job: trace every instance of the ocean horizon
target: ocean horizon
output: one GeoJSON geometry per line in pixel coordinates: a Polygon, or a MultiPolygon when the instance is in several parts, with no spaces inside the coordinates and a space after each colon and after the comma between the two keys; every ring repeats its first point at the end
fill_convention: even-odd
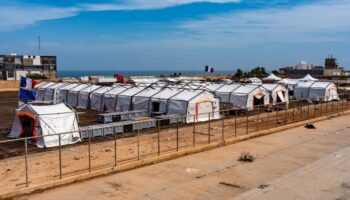
{"type": "Polygon", "coordinates": [[[116,70],[60,70],[56,73],[58,73],[58,77],[62,78],[63,77],[67,77],[78,78],[84,76],[98,76],[113,77],[115,73],[116,74],[121,74],[126,77],[135,76],[169,76],[174,74],[175,73],[179,74],[180,73],[185,76],[198,76],[219,75],[232,75],[235,73],[234,70],[219,70],[212,73],[196,70],[178,70],[180,71],[172,70],[124,70],[120,71],[116,70]]]}

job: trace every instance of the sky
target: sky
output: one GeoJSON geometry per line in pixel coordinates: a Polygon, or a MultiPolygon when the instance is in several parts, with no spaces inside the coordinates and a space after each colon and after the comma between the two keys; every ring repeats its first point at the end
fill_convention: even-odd
{"type": "Polygon", "coordinates": [[[228,70],[233,71],[239,68],[247,70],[257,66],[262,66],[270,70],[284,66],[292,66],[303,60],[315,65],[323,65],[325,57],[332,55],[337,58],[341,66],[350,69],[350,0],[344,0],[66,0],[62,1],[52,0],[0,0],[0,54],[14,53],[27,55],[38,54],[38,35],[41,39],[41,55],[57,55],[59,70],[198,70],[202,70],[206,64],[212,66],[217,70],[228,70]]]}

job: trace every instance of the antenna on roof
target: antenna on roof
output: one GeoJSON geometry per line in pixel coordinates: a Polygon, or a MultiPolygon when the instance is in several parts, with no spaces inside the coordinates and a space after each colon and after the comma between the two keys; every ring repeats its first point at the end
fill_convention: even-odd
{"type": "Polygon", "coordinates": [[[41,54],[41,39],[39,35],[38,37],[38,49],[39,57],[41,54]]]}

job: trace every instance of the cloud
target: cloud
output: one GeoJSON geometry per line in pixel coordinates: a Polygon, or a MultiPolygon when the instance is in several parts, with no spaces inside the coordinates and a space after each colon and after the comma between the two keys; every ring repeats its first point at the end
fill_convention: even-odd
{"type": "Polygon", "coordinates": [[[196,39],[202,42],[208,42],[213,44],[217,44],[221,42],[230,45],[241,45],[262,43],[281,42],[285,43],[291,42],[295,43],[314,42],[341,42],[345,41],[349,42],[348,36],[350,32],[350,2],[345,0],[333,0],[320,3],[301,5],[289,8],[273,9],[268,9],[230,13],[217,16],[210,16],[201,20],[188,21],[180,23],[179,28],[184,31],[189,31],[194,35],[196,39]]]}
{"type": "Polygon", "coordinates": [[[0,31],[9,31],[14,30],[28,26],[33,25],[40,21],[57,19],[74,16],[78,14],[79,9],[75,8],[67,8],[45,7],[27,7],[3,5],[0,8],[0,31]]]}
{"type": "Polygon", "coordinates": [[[37,23],[41,21],[58,19],[75,16],[84,11],[95,11],[118,10],[136,10],[159,9],[181,5],[185,4],[189,4],[198,2],[221,3],[235,2],[239,2],[241,0],[160,0],[119,0],[114,3],[104,4],[103,3],[97,4],[80,4],[69,7],[40,6],[27,4],[27,6],[24,6],[12,4],[2,4],[0,1],[0,32],[6,31],[10,31],[26,27],[37,23]]]}
{"type": "Polygon", "coordinates": [[[80,6],[84,9],[91,11],[96,11],[117,10],[147,10],[160,9],[177,6],[180,5],[188,4],[201,2],[214,3],[231,3],[235,2],[236,3],[242,1],[240,0],[123,0],[115,3],[101,4],[83,4],[80,6]]]}

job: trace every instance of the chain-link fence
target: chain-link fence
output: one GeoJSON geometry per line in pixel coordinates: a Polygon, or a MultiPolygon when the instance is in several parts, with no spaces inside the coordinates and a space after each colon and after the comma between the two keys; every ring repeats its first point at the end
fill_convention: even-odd
{"type": "Polygon", "coordinates": [[[158,120],[155,128],[140,130],[140,129],[121,134],[116,133],[100,137],[93,137],[93,129],[88,131],[89,136],[80,143],[72,145],[61,145],[61,137],[66,133],[56,134],[59,142],[58,147],[43,149],[37,148],[32,141],[44,137],[51,137],[56,135],[31,137],[0,141],[0,192],[11,191],[30,186],[43,184],[52,181],[104,168],[116,166],[126,163],[195,147],[216,142],[225,142],[225,140],[296,122],[333,114],[340,114],[349,109],[348,94],[342,94],[339,101],[323,102],[310,102],[306,100],[294,100],[287,103],[279,103],[275,105],[263,106],[256,106],[252,108],[242,109],[223,110],[218,113],[203,113],[209,121],[201,122],[196,121],[201,116],[179,116],[175,122],[158,120]],[[185,123],[183,119],[194,119],[195,123],[185,123]],[[213,119],[218,114],[220,119],[213,119]]]}

